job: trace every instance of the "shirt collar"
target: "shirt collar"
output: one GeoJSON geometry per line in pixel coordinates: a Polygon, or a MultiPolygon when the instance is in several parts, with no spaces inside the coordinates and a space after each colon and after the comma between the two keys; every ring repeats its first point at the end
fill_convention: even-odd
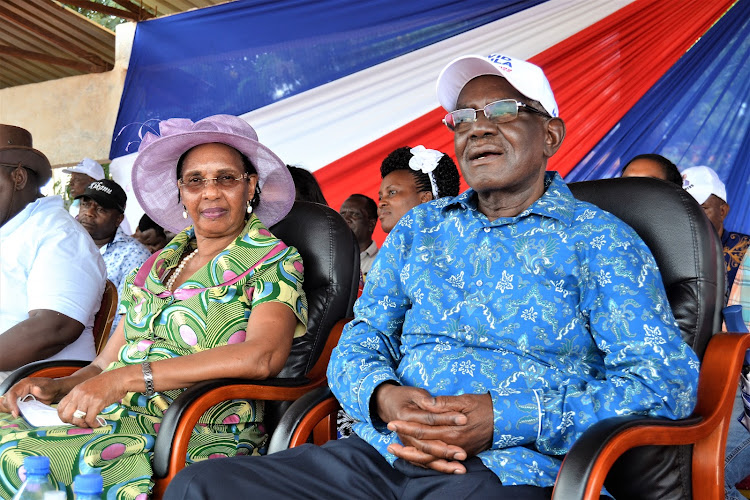
{"type": "Polygon", "coordinates": [[[121,226],[118,226],[114,237],[110,244],[114,244],[123,241],[125,238],[125,234],[121,226]]]}
{"type": "MultiPolygon", "coordinates": [[[[515,217],[502,219],[506,221],[515,221],[533,214],[558,220],[567,226],[573,223],[576,201],[570,190],[557,172],[545,172],[545,191],[543,195],[525,210],[515,217]]],[[[451,199],[446,199],[441,210],[446,211],[452,209],[461,208],[472,211],[477,211],[477,199],[476,192],[471,188],[451,199]]]]}
{"type": "Polygon", "coordinates": [[[373,240],[371,243],[361,254],[364,254],[368,256],[372,256],[376,254],[377,254],[378,250],[376,242],[373,240]]]}
{"type": "Polygon", "coordinates": [[[20,211],[6,222],[0,229],[0,234],[5,237],[11,234],[26,222],[36,210],[45,209],[48,207],[58,206],[63,207],[63,202],[61,196],[50,196],[48,197],[41,197],[29,203],[20,211]]]}
{"type": "Polygon", "coordinates": [[[118,243],[123,242],[125,238],[125,234],[120,225],[119,227],[118,225],[115,235],[112,240],[108,243],[99,248],[101,254],[104,255],[107,250],[110,246],[113,246],[118,243]]]}

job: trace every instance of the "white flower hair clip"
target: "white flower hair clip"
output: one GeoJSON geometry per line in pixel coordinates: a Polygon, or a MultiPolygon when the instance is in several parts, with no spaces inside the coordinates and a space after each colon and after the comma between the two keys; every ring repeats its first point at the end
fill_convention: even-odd
{"type": "Polygon", "coordinates": [[[419,171],[428,175],[431,184],[433,197],[434,199],[438,199],[438,188],[434,178],[433,172],[437,166],[444,153],[436,150],[425,148],[422,144],[410,149],[410,153],[413,155],[409,162],[409,166],[412,170],[419,171]]]}

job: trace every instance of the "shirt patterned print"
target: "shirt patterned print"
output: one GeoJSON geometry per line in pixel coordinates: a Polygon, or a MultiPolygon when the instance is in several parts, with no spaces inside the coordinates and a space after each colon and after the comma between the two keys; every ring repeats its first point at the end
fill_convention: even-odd
{"type": "Polygon", "coordinates": [[[744,257],[737,271],[729,298],[728,305],[741,305],[743,320],[750,331],[750,252],[746,252],[744,257]]]}
{"type": "Polygon", "coordinates": [[[386,240],[368,276],[363,294],[355,306],[355,319],[348,324],[328,366],[329,383],[344,409],[358,421],[353,430],[392,463],[396,458],[385,449],[399,437],[368,411],[374,390],[386,380],[423,388],[433,395],[490,394],[494,409],[493,447],[478,456],[506,485],[553,486],[563,456],[585,429],[603,418],[633,413],[677,419],[689,415],[695,406],[699,363],[694,353],[682,340],[670,308],[655,261],[643,241],[624,222],[590,204],[576,200],[557,174],[547,173],[544,195],[518,216],[489,221],[476,207],[476,194],[471,189],[455,198],[445,198],[417,207],[403,217],[386,240]]]}
{"type": "Polygon", "coordinates": [[[741,233],[731,232],[725,229],[722,236],[722,243],[727,275],[727,290],[731,290],[739,267],[747,250],[750,245],[750,236],[741,233]]]}
{"type": "MultiPolygon", "coordinates": [[[[118,292],[118,297],[122,297],[126,277],[135,269],[139,268],[151,255],[147,248],[134,238],[125,234],[121,227],[118,227],[113,240],[106,247],[102,255],[107,271],[107,279],[113,283],[116,287],[118,292]]],[[[113,332],[119,323],[121,315],[116,313],[110,332],[113,332]]]]}

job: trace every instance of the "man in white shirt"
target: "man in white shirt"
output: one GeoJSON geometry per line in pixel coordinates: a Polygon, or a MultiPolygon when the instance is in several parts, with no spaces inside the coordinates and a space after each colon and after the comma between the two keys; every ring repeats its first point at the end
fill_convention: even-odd
{"type": "Polygon", "coordinates": [[[44,359],[71,359],[92,360],[95,354],[92,332],[94,317],[100,305],[106,277],[106,269],[102,258],[87,231],[67,213],[59,196],[42,197],[39,189],[51,179],[51,167],[45,155],[33,148],[31,134],[20,127],[0,124],[0,255],[0,381],[4,380],[10,371],[31,362],[44,359]]]}

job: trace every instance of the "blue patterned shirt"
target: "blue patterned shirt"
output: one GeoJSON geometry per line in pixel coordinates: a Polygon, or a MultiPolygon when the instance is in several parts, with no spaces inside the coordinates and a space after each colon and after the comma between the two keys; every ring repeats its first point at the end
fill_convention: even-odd
{"type": "MultiPolygon", "coordinates": [[[[133,237],[125,234],[121,227],[118,227],[113,240],[100,250],[106,266],[107,274],[107,279],[113,283],[116,287],[118,292],[118,297],[122,297],[125,280],[129,273],[140,266],[152,255],[146,247],[133,237]]],[[[121,318],[121,311],[118,310],[113,322],[110,334],[114,332],[121,318]]]]}
{"type": "Polygon", "coordinates": [[[575,199],[558,174],[547,173],[545,194],[520,215],[491,221],[476,208],[476,193],[470,190],[456,197],[420,205],[404,216],[388,236],[368,276],[363,294],[355,305],[355,319],[348,324],[329,364],[328,376],[333,393],[356,422],[353,430],[392,463],[397,458],[387,452],[387,445],[400,440],[370,411],[370,400],[376,387],[386,381],[423,388],[433,395],[491,394],[494,410],[493,446],[477,456],[507,485],[553,486],[562,457],[584,430],[603,418],[632,413],[673,418],[690,415],[696,402],[699,361],[682,339],[670,308],[656,263],[645,244],[628,225],[593,205],[575,199]]]}

